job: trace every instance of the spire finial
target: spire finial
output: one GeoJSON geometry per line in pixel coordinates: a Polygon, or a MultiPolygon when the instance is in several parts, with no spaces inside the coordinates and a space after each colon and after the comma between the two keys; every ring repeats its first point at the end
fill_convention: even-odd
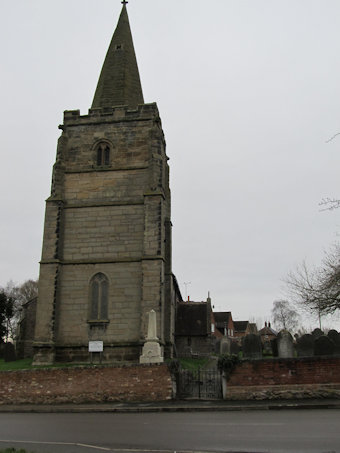
{"type": "Polygon", "coordinates": [[[129,2],[127,0],[123,0],[121,3],[124,5],[125,5],[129,2]]]}

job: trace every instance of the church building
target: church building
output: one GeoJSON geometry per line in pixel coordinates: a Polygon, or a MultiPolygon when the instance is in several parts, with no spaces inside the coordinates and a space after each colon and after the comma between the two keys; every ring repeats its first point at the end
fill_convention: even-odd
{"type": "Polygon", "coordinates": [[[155,310],[157,336],[165,357],[172,357],[174,342],[174,320],[176,299],[182,300],[171,265],[171,234],[169,172],[165,141],[157,104],[144,102],[142,90],[125,1],[105,59],[91,107],[86,115],[81,115],[79,110],[65,111],[53,172],[51,194],[46,203],[44,233],[40,271],[34,344],[34,364],[47,364],[57,361],[89,362],[89,343],[97,342],[103,344],[102,361],[138,361],[147,333],[149,311],[155,310]]]}

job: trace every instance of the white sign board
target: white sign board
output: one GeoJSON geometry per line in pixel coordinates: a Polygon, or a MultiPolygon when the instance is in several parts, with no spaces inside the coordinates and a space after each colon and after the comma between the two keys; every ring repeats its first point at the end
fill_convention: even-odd
{"type": "Polygon", "coordinates": [[[103,352],[103,341],[89,341],[89,352],[103,352]]]}

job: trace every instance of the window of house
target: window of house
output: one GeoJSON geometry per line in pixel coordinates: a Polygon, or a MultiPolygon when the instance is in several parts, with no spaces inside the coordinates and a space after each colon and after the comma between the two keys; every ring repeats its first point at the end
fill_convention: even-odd
{"type": "Polygon", "coordinates": [[[105,143],[102,143],[97,146],[96,157],[98,166],[108,166],[110,163],[110,149],[109,145],[105,143]]]}
{"type": "Polygon", "coordinates": [[[108,320],[108,280],[106,276],[102,273],[98,273],[91,279],[90,286],[90,318],[92,321],[99,320],[108,320]]]}

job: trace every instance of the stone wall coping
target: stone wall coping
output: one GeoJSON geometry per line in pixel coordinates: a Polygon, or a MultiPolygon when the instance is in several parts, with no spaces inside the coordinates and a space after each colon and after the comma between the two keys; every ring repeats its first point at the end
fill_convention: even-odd
{"type": "Polygon", "coordinates": [[[334,361],[340,360],[340,355],[322,355],[324,356],[296,357],[285,358],[281,357],[259,358],[254,359],[248,358],[244,358],[240,359],[240,364],[245,363],[260,363],[264,362],[268,363],[279,362],[304,362],[328,360],[336,360],[334,361]]]}
{"type": "Polygon", "coordinates": [[[36,368],[13,370],[0,370],[0,374],[12,374],[48,372],[53,372],[66,371],[70,372],[76,370],[92,370],[111,369],[142,368],[168,367],[168,363],[151,363],[153,364],[127,363],[118,362],[115,364],[95,364],[91,365],[87,364],[83,364],[61,367],[46,366],[42,365],[36,368]]]}
{"type": "Polygon", "coordinates": [[[340,389],[340,383],[314,383],[312,384],[288,384],[266,385],[259,385],[239,386],[231,385],[227,384],[227,392],[237,391],[239,392],[242,391],[244,392],[269,390],[275,391],[279,389],[282,390],[288,390],[301,389],[305,390],[314,389],[319,387],[325,389],[340,389]]]}

